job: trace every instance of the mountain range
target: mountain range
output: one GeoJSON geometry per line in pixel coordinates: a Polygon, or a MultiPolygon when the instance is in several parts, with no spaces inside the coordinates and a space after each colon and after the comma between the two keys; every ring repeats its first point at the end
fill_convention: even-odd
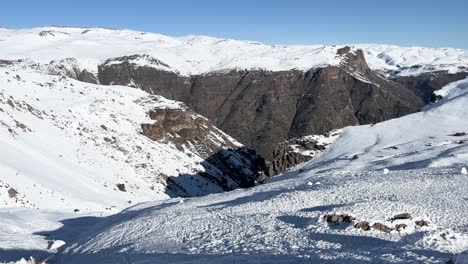
{"type": "Polygon", "coordinates": [[[230,253],[229,260],[259,263],[259,256],[269,263],[297,263],[333,259],[338,263],[389,262],[398,257],[403,262],[461,261],[451,254],[468,251],[468,238],[463,221],[467,219],[465,190],[468,183],[462,168],[466,161],[467,132],[466,113],[468,62],[468,51],[448,48],[443,49],[362,44],[329,46],[267,45],[257,42],[197,36],[171,37],[153,33],[95,28],[44,27],[18,30],[0,28],[0,198],[1,210],[0,260],[11,261],[37,254],[47,241],[65,241],[65,246],[51,255],[60,254],[71,263],[115,263],[128,258],[144,264],[169,257],[175,263],[207,262],[218,263],[222,255],[230,253]],[[360,232],[355,226],[364,222],[385,225],[360,232]],[[30,226],[21,226],[35,211],[38,221],[30,226]],[[398,221],[388,219],[399,213],[412,215],[398,221]],[[327,221],[345,215],[350,221],[327,221]],[[405,231],[397,230],[396,224],[406,225],[405,231]]]}

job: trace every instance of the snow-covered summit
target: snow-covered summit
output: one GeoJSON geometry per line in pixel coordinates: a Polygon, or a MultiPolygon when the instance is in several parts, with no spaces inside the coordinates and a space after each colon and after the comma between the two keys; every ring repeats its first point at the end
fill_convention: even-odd
{"type": "MultiPolygon", "coordinates": [[[[277,71],[296,69],[303,70],[329,65],[337,65],[340,61],[335,52],[344,45],[329,46],[319,45],[268,45],[253,41],[247,41],[191,35],[177,38],[158,34],[127,30],[119,30],[96,28],[43,27],[30,29],[0,29],[0,59],[30,59],[38,63],[46,64],[53,60],[60,60],[68,58],[75,58],[80,61],[82,68],[93,72],[97,71],[97,65],[111,58],[138,54],[151,56],[167,66],[165,70],[171,70],[184,75],[190,75],[230,69],[262,69],[277,71]]],[[[466,71],[468,63],[468,51],[460,49],[442,48],[403,47],[387,45],[353,45],[354,47],[363,49],[369,66],[375,70],[398,72],[404,75],[408,75],[441,70],[447,70],[451,72],[466,71]]]]}

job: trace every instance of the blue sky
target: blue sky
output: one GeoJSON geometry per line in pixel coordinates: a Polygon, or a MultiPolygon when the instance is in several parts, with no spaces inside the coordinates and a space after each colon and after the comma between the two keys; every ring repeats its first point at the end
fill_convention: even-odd
{"type": "Polygon", "coordinates": [[[164,1],[154,0],[73,0],[9,0],[1,2],[0,13],[0,26],[11,28],[27,28],[48,25],[83,26],[97,26],[115,28],[125,28],[159,33],[175,36],[198,34],[221,37],[255,40],[270,44],[334,44],[357,43],[378,43],[440,47],[454,47],[468,49],[468,0],[393,0],[389,1],[369,0],[308,0],[192,0],[168,0],[164,1]]]}

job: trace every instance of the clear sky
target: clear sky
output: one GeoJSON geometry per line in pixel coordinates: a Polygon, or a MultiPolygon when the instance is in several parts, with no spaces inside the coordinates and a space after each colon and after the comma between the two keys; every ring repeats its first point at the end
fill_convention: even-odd
{"type": "Polygon", "coordinates": [[[190,34],[199,34],[220,37],[254,40],[270,44],[335,44],[358,43],[377,43],[439,47],[452,47],[468,49],[468,0],[322,0],[318,1],[310,0],[181,0],[63,0],[5,0],[0,3],[0,26],[11,28],[25,28],[52,25],[122,28],[161,33],[172,36],[180,36],[190,34]]]}

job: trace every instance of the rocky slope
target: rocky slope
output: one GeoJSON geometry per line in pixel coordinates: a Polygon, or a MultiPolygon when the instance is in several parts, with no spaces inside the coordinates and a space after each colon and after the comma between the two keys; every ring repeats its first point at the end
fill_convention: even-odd
{"type": "Polygon", "coordinates": [[[244,147],[232,138],[217,128],[206,118],[197,114],[186,107],[170,109],[166,108],[154,108],[149,111],[149,117],[156,122],[149,124],[142,124],[142,134],[155,141],[166,142],[174,145],[179,150],[185,153],[192,153],[204,159],[204,161],[199,165],[203,166],[204,170],[191,175],[180,175],[177,177],[169,177],[165,176],[167,183],[167,188],[166,192],[175,198],[180,196],[187,197],[194,196],[194,189],[204,189],[203,184],[207,184],[199,180],[200,176],[227,191],[237,188],[243,188],[252,187],[258,182],[263,180],[267,177],[266,172],[266,164],[263,158],[259,157],[254,150],[244,147]]]}
{"type": "MultiPolygon", "coordinates": [[[[136,205],[118,214],[104,218],[79,218],[70,220],[57,230],[49,224],[54,217],[47,212],[41,212],[34,226],[29,228],[25,235],[35,230],[53,230],[46,239],[64,240],[66,244],[56,252],[50,252],[51,260],[72,263],[113,263],[129,260],[138,263],[290,263],[390,263],[466,263],[468,255],[468,207],[466,192],[468,181],[466,166],[468,158],[468,118],[468,78],[447,86],[437,93],[443,100],[426,107],[420,112],[376,124],[344,128],[340,137],[326,150],[313,159],[280,176],[271,179],[265,184],[248,189],[189,199],[175,199],[136,205]],[[40,223],[47,227],[40,229],[40,223]],[[75,230],[78,225],[83,230],[75,230]]],[[[14,212],[14,219],[24,219],[28,213],[14,212]]],[[[33,248],[40,248],[41,240],[36,240],[33,248]]],[[[23,258],[31,251],[23,251],[23,258]]],[[[7,235],[13,232],[5,228],[7,235]]]]}
{"type": "Polygon", "coordinates": [[[277,175],[297,165],[310,160],[318,154],[322,152],[340,136],[342,130],[333,130],[324,135],[316,135],[290,139],[284,142],[279,143],[273,152],[273,159],[269,162],[267,167],[268,175],[272,176],[277,175]]]}
{"type": "Polygon", "coordinates": [[[367,64],[362,50],[346,47],[338,50],[336,56],[340,63],[335,66],[329,66],[305,71],[282,71],[276,72],[260,70],[236,70],[225,72],[216,72],[186,77],[149,66],[141,66],[133,62],[138,56],[121,57],[108,60],[99,67],[99,81],[103,84],[119,84],[132,85],[153,94],[158,94],[186,103],[199,113],[206,116],[220,128],[241,142],[255,149],[268,160],[273,159],[273,151],[277,144],[289,139],[315,134],[323,134],[335,129],[351,125],[375,123],[418,111],[424,104],[423,100],[403,85],[389,80],[369,68],[367,64]]]}
{"type": "Polygon", "coordinates": [[[277,144],[289,139],[315,134],[323,134],[333,129],[350,125],[374,123],[418,111],[422,105],[429,101],[433,91],[452,81],[460,79],[467,75],[468,52],[458,49],[437,49],[380,45],[326,46],[294,46],[266,45],[256,42],[214,38],[202,36],[188,36],[176,38],[151,33],[97,28],[73,28],[50,27],[20,30],[0,29],[0,58],[12,60],[22,59],[49,73],[64,75],[86,82],[137,87],[151,93],[184,102],[195,111],[207,117],[218,127],[244,144],[255,149],[268,160],[273,159],[273,151],[277,144]]]}
{"type": "Polygon", "coordinates": [[[0,68],[0,206],[62,209],[66,210],[111,212],[138,202],[184,196],[197,196],[251,186],[263,176],[259,173],[266,167],[263,159],[214,126],[205,118],[193,112],[181,103],[148,94],[141,90],[120,86],[111,87],[86,83],[65,77],[43,74],[43,66],[16,61],[4,61],[0,68]]]}

